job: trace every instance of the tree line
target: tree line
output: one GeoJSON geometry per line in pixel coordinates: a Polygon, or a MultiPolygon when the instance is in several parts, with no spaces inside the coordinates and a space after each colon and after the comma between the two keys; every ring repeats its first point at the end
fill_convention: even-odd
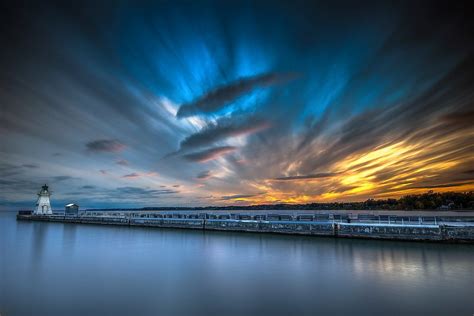
{"type": "Polygon", "coordinates": [[[438,193],[429,191],[423,194],[407,195],[397,199],[371,199],[361,202],[341,202],[319,203],[318,202],[305,204],[271,204],[240,206],[217,206],[195,207],[154,207],[142,208],[145,210],[241,210],[474,210],[474,194],[472,191],[468,192],[448,192],[438,193]]]}

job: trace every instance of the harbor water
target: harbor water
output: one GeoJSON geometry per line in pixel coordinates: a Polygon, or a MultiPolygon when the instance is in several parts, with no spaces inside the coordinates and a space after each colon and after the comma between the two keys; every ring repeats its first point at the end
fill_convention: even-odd
{"type": "Polygon", "coordinates": [[[474,244],[448,244],[368,240],[191,230],[145,228],[16,221],[14,212],[0,212],[0,312],[2,316],[25,315],[317,315],[397,315],[474,315],[474,244]]]}

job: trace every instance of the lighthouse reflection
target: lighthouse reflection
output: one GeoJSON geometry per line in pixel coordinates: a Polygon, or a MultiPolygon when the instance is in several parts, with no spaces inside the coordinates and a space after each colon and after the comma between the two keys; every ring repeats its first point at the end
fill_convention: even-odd
{"type": "Polygon", "coordinates": [[[43,258],[45,254],[46,250],[45,248],[47,231],[48,231],[48,226],[38,222],[31,223],[27,223],[32,225],[31,244],[31,258],[30,262],[33,268],[37,271],[42,269],[43,262],[43,258]]]}

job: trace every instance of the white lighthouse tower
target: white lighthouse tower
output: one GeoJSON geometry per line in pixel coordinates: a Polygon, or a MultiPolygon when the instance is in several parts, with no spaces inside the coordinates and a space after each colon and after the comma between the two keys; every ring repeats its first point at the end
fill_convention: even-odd
{"type": "Polygon", "coordinates": [[[34,212],[34,214],[39,215],[51,215],[52,211],[50,203],[50,198],[51,194],[48,190],[48,186],[45,184],[39,192],[38,194],[38,198],[34,212]]]}

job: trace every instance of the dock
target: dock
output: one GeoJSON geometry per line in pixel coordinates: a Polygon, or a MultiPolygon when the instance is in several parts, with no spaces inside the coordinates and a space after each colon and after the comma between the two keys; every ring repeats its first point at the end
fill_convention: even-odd
{"type": "Polygon", "coordinates": [[[92,212],[88,211],[74,216],[52,214],[54,215],[36,215],[19,212],[16,220],[27,221],[52,222],[79,224],[114,225],[136,227],[143,227],[243,232],[284,234],[333,237],[338,238],[359,238],[389,240],[448,242],[474,243],[474,216],[460,216],[431,216],[427,217],[391,215],[385,216],[365,214],[305,214],[299,215],[295,214],[261,213],[248,214],[220,213],[216,212],[206,213],[183,212],[179,213],[141,211],[101,212],[92,212]]]}

